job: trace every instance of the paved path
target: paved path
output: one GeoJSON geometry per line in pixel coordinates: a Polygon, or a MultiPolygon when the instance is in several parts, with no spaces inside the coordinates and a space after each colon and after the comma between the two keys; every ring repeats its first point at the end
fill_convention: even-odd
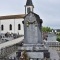
{"type": "Polygon", "coordinates": [[[53,59],[58,60],[59,60],[59,56],[56,50],[51,50],[53,49],[49,48],[50,56],[52,60],[55,60],[53,59]]]}

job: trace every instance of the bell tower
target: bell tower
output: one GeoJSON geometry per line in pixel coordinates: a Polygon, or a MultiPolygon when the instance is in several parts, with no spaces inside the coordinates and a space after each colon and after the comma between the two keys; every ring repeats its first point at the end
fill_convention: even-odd
{"type": "Polygon", "coordinates": [[[27,0],[25,7],[25,14],[27,14],[32,11],[33,13],[34,4],[33,6],[32,0],[27,0]]]}

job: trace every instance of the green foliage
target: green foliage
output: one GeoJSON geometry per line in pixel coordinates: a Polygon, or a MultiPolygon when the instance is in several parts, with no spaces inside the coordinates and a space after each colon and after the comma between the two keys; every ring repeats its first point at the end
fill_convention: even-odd
{"type": "Polygon", "coordinates": [[[60,36],[60,32],[56,34],[58,35],[59,36],[60,36]]]}
{"type": "Polygon", "coordinates": [[[51,32],[53,30],[49,27],[42,27],[42,31],[45,32],[51,32]]]}
{"type": "Polygon", "coordinates": [[[60,42],[60,34],[57,34],[57,41],[60,42]]]}
{"type": "Polygon", "coordinates": [[[60,38],[57,38],[57,41],[60,42],[60,38]]]}
{"type": "Polygon", "coordinates": [[[23,60],[29,60],[26,50],[25,52],[25,49],[22,55],[23,56],[23,60]]]}

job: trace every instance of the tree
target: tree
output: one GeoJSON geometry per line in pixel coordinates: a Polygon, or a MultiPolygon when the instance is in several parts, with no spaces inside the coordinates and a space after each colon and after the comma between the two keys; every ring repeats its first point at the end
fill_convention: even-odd
{"type": "Polygon", "coordinates": [[[57,38],[57,41],[60,42],[60,38],[57,38]]]}
{"type": "Polygon", "coordinates": [[[45,32],[51,32],[53,30],[49,27],[42,27],[42,31],[45,32]]]}

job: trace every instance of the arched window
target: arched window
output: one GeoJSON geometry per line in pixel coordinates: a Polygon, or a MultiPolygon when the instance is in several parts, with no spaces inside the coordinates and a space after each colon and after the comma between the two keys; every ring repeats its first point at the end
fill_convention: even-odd
{"type": "Polygon", "coordinates": [[[21,30],[21,26],[22,25],[18,24],[18,30],[21,30]]]}
{"type": "Polygon", "coordinates": [[[1,29],[3,32],[4,28],[4,25],[1,25],[1,29]]]}
{"type": "Polygon", "coordinates": [[[12,25],[10,23],[9,28],[11,31],[12,29],[12,25]]]}

